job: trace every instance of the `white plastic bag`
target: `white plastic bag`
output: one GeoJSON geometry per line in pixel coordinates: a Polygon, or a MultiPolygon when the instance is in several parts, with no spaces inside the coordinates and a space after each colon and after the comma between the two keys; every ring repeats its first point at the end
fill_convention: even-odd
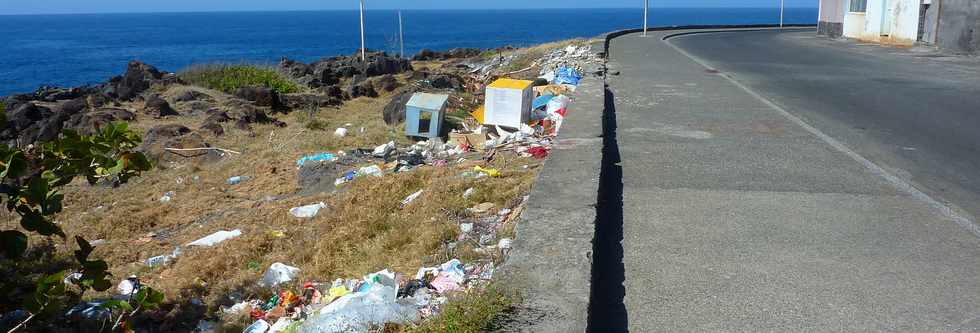
{"type": "Polygon", "coordinates": [[[290,266],[277,262],[271,265],[264,275],[259,285],[265,287],[275,287],[283,283],[291,281],[300,272],[299,268],[290,266]]]}
{"type": "Polygon", "coordinates": [[[311,218],[316,216],[320,210],[327,207],[326,203],[320,202],[320,203],[303,206],[291,208],[288,212],[293,216],[299,218],[311,218]]]}
{"type": "Polygon", "coordinates": [[[241,236],[242,233],[240,229],[229,231],[219,231],[207,236],[194,241],[190,243],[186,244],[186,246],[204,246],[208,247],[213,246],[226,240],[235,238],[241,236]]]}

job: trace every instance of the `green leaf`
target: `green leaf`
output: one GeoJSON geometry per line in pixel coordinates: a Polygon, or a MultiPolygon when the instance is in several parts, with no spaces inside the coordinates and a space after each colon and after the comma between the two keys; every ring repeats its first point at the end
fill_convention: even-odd
{"type": "Polygon", "coordinates": [[[129,304],[129,302],[121,300],[106,300],[98,307],[102,309],[113,310],[132,311],[133,309],[132,305],[129,304]]]}
{"type": "Polygon", "coordinates": [[[42,204],[44,200],[47,196],[49,189],[49,182],[42,177],[34,177],[30,179],[25,197],[27,200],[29,205],[33,206],[42,204]]]}
{"type": "Polygon", "coordinates": [[[22,232],[15,230],[7,230],[0,232],[0,242],[2,242],[2,251],[7,258],[18,258],[26,251],[28,242],[27,236],[22,232]]]}
{"type": "Polygon", "coordinates": [[[163,293],[155,290],[149,287],[142,287],[133,299],[144,309],[155,309],[159,307],[162,303],[165,297],[163,293]]]}
{"type": "Polygon", "coordinates": [[[40,312],[57,297],[64,295],[65,291],[65,286],[63,282],[65,272],[63,271],[57,273],[51,274],[44,277],[37,281],[35,291],[32,298],[31,296],[24,305],[30,312],[40,312]]]}
{"type": "Polygon", "coordinates": [[[18,150],[18,151],[13,152],[4,164],[4,170],[0,174],[0,179],[11,179],[19,177],[26,173],[28,165],[23,152],[18,150]]]}

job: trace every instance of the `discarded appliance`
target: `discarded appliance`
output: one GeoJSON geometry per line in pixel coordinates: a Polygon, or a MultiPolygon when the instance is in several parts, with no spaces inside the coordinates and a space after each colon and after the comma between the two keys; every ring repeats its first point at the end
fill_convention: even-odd
{"type": "Polygon", "coordinates": [[[433,138],[439,137],[445,117],[445,109],[449,96],[442,94],[415,93],[406,105],[406,125],[405,127],[406,135],[411,136],[433,138]]]}
{"type": "Polygon", "coordinates": [[[518,128],[523,124],[527,123],[530,119],[531,107],[534,96],[532,87],[533,81],[506,79],[500,79],[487,86],[484,113],[484,124],[504,126],[518,128]]]}

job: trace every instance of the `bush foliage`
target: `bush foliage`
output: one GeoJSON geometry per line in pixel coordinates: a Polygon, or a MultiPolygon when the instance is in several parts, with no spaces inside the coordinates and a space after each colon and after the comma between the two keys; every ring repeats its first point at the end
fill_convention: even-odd
{"type": "MultiPolygon", "coordinates": [[[[46,143],[35,149],[26,150],[0,145],[0,204],[5,202],[7,210],[20,216],[20,229],[0,230],[0,258],[22,262],[29,247],[29,233],[45,237],[68,237],[59,225],[52,220],[53,216],[62,211],[64,196],[58,189],[79,177],[85,178],[91,185],[101,181],[123,183],[152,167],[143,154],[133,150],[142,142],[140,136],[129,130],[126,123],[108,124],[98,135],[86,136],[67,129],[58,140],[46,143]]],[[[88,290],[105,291],[112,286],[107,263],[103,260],[93,260],[88,257],[95,248],[81,236],[74,236],[78,249],[73,252],[76,262],[68,271],[46,272],[36,278],[36,286],[20,300],[7,298],[2,301],[6,308],[17,302],[31,314],[25,322],[40,314],[60,313],[67,300],[79,300],[81,295],[88,290]]],[[[135,301],[140,309],[152,308],[162,301],[162,294],[147,287],[135,301]]],[[[122,319],[135,314],[137,310],[127,310],[124,304],[114,304],[110,310],[117,314],[116,326],[121,325],[122,319]]],[[[7,278],[0,281],[0,289],[9,292],[4,296],[11,296],[11,289],[19,288],[7,278]]],[[[48,251],[47,256],[55,256],[53,248],[37,247],[37,251],[48,251]]]]}
{"type": "Polygon", "coordinates": [[[254,86],[262,86],[270,88],[281,94],[293,93],[301,91],[301,87],[273,69],[250,65],[234,65],[212,64],[195,66],[183,71],[179,75],[182,80],[192,84],[233,94],[240,88],[254,86]]]}

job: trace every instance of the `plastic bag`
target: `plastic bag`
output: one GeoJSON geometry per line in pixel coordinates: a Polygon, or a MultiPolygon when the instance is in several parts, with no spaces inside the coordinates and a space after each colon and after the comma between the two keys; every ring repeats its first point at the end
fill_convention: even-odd
{"type": "Polygon", "coordinates": [[[235,238],[241,236],[242,233],[240,229],[237,229],[232,231],[219,231],[207,236],[194,241],[190,243],[186,244],[186,246],[204,246],[208,247],[213,246],[226,240],[235,238]]]}
{"type": "Polygon", "coordinates": [[[365,282],[357,292],[345,295],[325,307],[315,316],[306,320],[299,328],[297,332],[368,332],[369,327],[388,323],[402,324],[417,321],[420,316],[416,307],[414,299],[406,299],[402,302],[397,301],[397,285],[391,272],[384,270],[364,277],[365,282]]]}
{"type": "Polygon", "coordinates": [[[567,84],[577,86],[582,77],[574,68],[568,67],[560,67],[556,72],[554,84],[567,84]]]}
{"type": "Polygon", "coordinates": [[[300,269],[296,267],[289,266],[278,262],[272,264],[263,277],[259,284],[264,287],[274,287],[280,284],[291,281],[299,273],[300,269]]]}
{"type": "Polygon", "coordinates": [[[329,162],[337,160],[337,158],[334,154],[328,153],[321,153],[319,154],[305,156],[297,160],[297,167],[301,167],[307,162],[329,162]]]}
{"type": "Polygon", "coordinates": [[[288,212],[293,216],[299,218],[311,218],[316,216],[320,210],[327,207],[326,203],[320,202],[320,203],[303,206],[291,208],[288,212]]]}

